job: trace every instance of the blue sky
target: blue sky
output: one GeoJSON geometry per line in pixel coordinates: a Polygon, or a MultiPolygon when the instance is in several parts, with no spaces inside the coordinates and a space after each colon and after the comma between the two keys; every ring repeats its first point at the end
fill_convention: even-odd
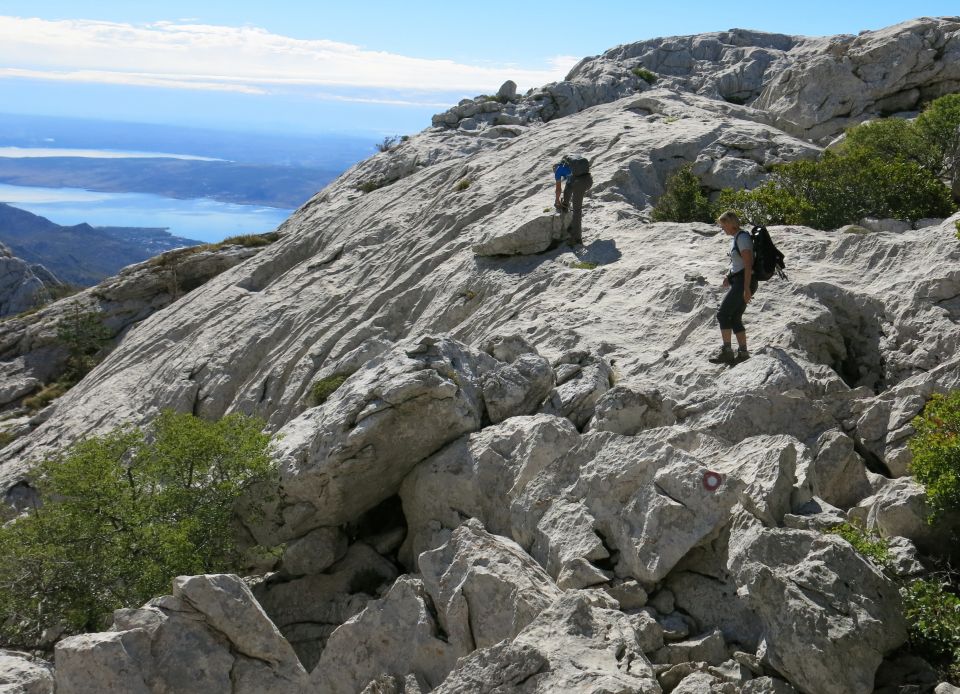
{"type": "Polygon", "coordinates": [[[622,43],[662,36],[723,30],[736,27],[803,35],[855,33],[926,15],[960,14],[956,0],[903,2],[682,2],[503,2],[465,3],[311,2],[230,0],[150,3],[0,0],[0,111],[289,132],[413,132],[429,125],[429,116],[465,96],[495,91],[503,79],[512,78],[524,89],[562,78],[574,61],[622,43]]]}

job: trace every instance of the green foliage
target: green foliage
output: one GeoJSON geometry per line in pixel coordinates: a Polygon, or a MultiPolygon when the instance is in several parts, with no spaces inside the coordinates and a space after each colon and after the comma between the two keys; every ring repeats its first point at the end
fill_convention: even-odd
{"type": "Polygon", "coordinates": [[[385,136],[381,142],[375,144],[375,148],[380,152],[387,152],[394,148],[398,143],[400,139],[398,135],[392,136],[385,136]]]}
{"type": "Polygon", "coordinates": [[[14,434],[9,431],[0,431],[0,449],[1,449],[8,445],[17,438],[14,434]]]}
{"type": "Polygon", "coordinates": [[[930,172],[914,162],[875,158],[863,153],[840,155],[827,151],[819,161],[798,161],[775,166],[770,180],[753,191],[724,191],[718,201],[720,206],[736,210],[742,217],[755,223],[804,225],[820,229],[833,229],[849,223],[854,223],[865,216],[914,220],[925,217],[942,217],[950,215],[955,208],[948,189],[930,172]]]}
{"type": "Polygon", "coordinates": [[[46,385],[37,394],[24,398],[22,405],[32,413],[41,410],[51,403],[52,401],[66,393],[76,383],[68,380],[66,381],[59,381],[46,385]]]}
{"type": "Polygon", "coordinates": [[[388,184],[382,179],[368,179],[370,180],[363,181],[356,185],[356,189],[365,193],[369,193],[384,187],[388,184]]]}
{"type": "Polygon", "coordinates": [[[597,263],[586,261],[571,263],[570,267],[574,269],[588,270],[592,270],[598,267],[597,263]]]}
{"type": "Polygon", "coordinates": [[[916,580],[900,590],[904,603],[904,614],[908,621],[910,640],[916,650],[932,660],[943,662],[949,674],[955,682],[960,681],[960,599],[949,585],[935,579],[916,580]]]}
{"type": "Polygon", "coordinates": [[[223,247],[229,245],[240,245],[246,247],[260,247],[268,245],[276,241],[280,238],[279,234],[274,232],[259,234],[248,234],[229,237],[214,245],[214,247],[223,247]]]}
{"type": "Polygon", "coordinates": [[[347,375],[341,374],[335,374],[330,376],[320,379],[311,386],[310,393],[310,401],[313,406],[318,406],[322,404],[345,382],[347,375]]]}
{"type": "Polygon", "coordinates": [[[960,510],[960,389],[946,395],[934,394],[926,405],[923,412],[911,422],[917,433],[907,443],[912,454],[911,471],[917,481],[924,485],[929,507],[934,518],[943,513],[952,510],[960,510]]]}
{"type": "Polygon", "coordinates": [[[883,159],[890,161],[898,160],[915,163],[927,169],[935,168],[933,149],[929,145],[920,135],[912,122],[898,118],[890,118],[869,122],[849,129],[840,148],[841,152],[849,155],[883,159]]]}
{"type": "Polygon", "coordinates": [[[960,179],[960,93],[936,99],[914,122],[892,118],[862,124],[848,130],[846,139],[836,152],[827,151],[819,161],[798,161],[776,166],[769,181],[753,191],[724,191],[718,206],[733,209],[755,223],[804,225],[822,229],[830,229],[856,222],[863,217],[895,218],[913,221],[920,218],[949,216],[956,209],[951,190],[941,179],[946,176],[952,183],[960,179]]]}
{"type": "Polygon", "coordinates": [[[81,311],[79,304],[73,303],[69,315],[57,322],[57,340],[68,349],[68,357],[65,375],[67,381],[75,383],[82,379],[96,364],[96,356],[104,347],[111,336],[109,329],[102,322],[99,312],[81,311]]]}
{"type": "Polygon", "coordinates": [[[632,74],[651,85],[655,83],[658,79],[657,75],[649,70],[641,67],[636,67],[631,70],[632,74]]]}
{"type": "Polygon", "coordinates": [[[887,567],[892,561],[887,541],[883,538],[870,533],[858,523],[843,523],[827,529],[828,533],[837,535],[850,543],[857,552],[871,560],[881,568],[887,567]]]}
{"type": "Polygon", "coordinates": [[[664,192],[658,200],[653,210],[653,221],[696,222],[713,222],[713,210],[701,188],[699,179],[691,172],[691,164],[680,168],[667,179],[664,192]]]}
{"type": "Polygon", "coordinates": [[[934,159],[939,168],[933,172],[955,182],[960,178],[960,93],[943,96],[933,101],[916,120],[915,127],[920,136],[932,150],[934,159]]]}
{"type": "Polygon", "coordinates": [[[454,191],[461,192],[467,189],[471,185],[472,181],[468,178],[463,178],[457,182],[454,187],[454,191]]]}
{"type": "Polygon", "coordinates": [[[234,413],[217,422],[207,422],[190,415],[164,411],[146,432],[130,427],[120,427],[103,436],[81,440],[55,458],[40,464],[36,484],[42,503],[31,512],[0,528],[0,638],[5,643],[29,647],[38,643],[44,628],[63,627],[68,634],[104,628],[103,618],[116,608],[140,605],[149,598],[167,592],[174,576],[236,570],[242,566],[242,555],[234,540],[232,506],[249,485],[271,477],[272,466],[268,451],[269,437],[261,432],[263,422],[234,413]]]}
{"type": "Polygon", "coordinates": [[[956,235],[959,240],[960,238],[960,220],[955,221],[956,235]]]}

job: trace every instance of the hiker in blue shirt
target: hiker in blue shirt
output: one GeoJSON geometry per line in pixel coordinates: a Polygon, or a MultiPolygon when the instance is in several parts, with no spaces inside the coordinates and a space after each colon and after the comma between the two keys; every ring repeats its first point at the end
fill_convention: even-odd
{"type": "Polygon", "coordinates": [[[564,212],[572,209],[572,218],[568,229],[569,241],[570,245],[582,245],[582,212],[584,196],[593,183],[589,170],[589,161],[584,157],[577,155],[567,155],[554,167],[555,181],[555,208],[564,212]],[[563,194],[561,199],[561,189],[563,194]]]}

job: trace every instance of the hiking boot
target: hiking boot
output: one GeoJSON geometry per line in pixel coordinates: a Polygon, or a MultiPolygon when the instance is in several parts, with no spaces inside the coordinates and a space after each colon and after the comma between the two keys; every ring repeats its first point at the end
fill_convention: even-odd
{"type": "Polygon", "coordinates": [[[734,363],[740,363],[750,358],[750,355],[747,349],[740,348],[737,351],[736,355],[734,359],[734,363]]]}
{"type": "Polygon", "coordinates": [[[709,358],[709,362],[717,364],[734,364],[736,359],[731,347],[728,345],[724,344],[716,356],[709,358]]]}

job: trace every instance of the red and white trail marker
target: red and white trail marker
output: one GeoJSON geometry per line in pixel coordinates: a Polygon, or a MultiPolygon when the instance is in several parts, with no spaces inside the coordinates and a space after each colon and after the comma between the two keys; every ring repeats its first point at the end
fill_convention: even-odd
{"type": "Polygon", "coordinates": [[[716,491],[719,488],[723,481],[723,476],[719,473],[709,470],[704,473],[702,481],[703,486],[707,491],[712,492],[716,491]]]}

